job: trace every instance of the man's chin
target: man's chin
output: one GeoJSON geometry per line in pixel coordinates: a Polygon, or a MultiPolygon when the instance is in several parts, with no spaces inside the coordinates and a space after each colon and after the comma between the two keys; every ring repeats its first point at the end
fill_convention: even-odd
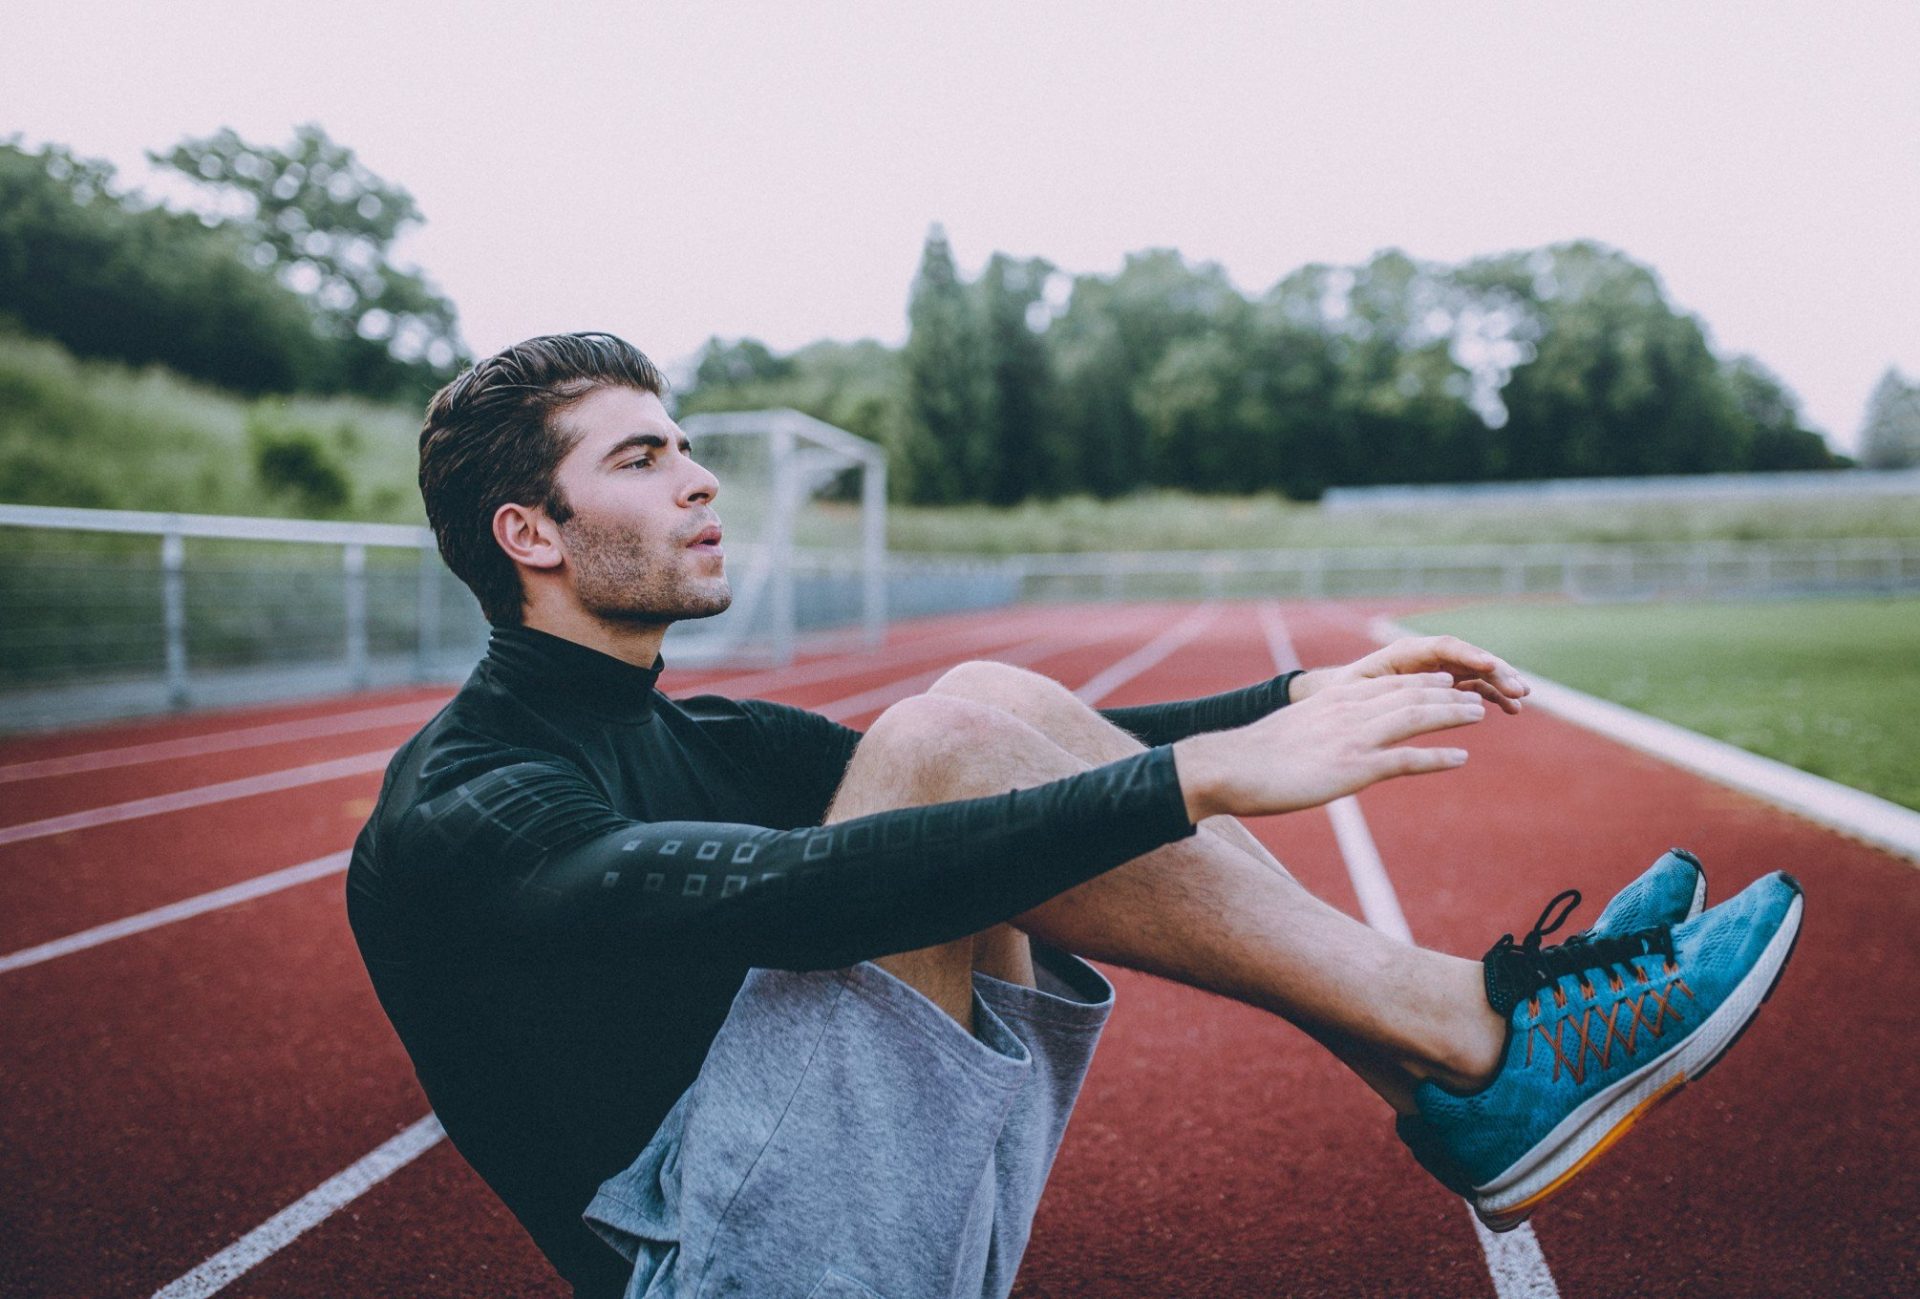
{"type": "Polygon", "coordinates": [[[718,579],[717,588],[696,594],[689,591],[685,609],[675,616],[679,619],[690,620],[715,616],[726,611],[732,603],[732,595],[726,579],[718,579]]]}

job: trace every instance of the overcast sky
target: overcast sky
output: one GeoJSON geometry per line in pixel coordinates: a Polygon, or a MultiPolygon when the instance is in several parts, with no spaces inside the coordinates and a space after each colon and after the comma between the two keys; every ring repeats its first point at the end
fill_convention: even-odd
{"type": "Polygon", "coordinates": [[[1920,375],[1920,2],[1742,3],[1086,3],[471,3],[76,2],[14,17],[0,51],[0,129],[120,163],[123,181],[144,182],[143,152],[228,125],[255,141],[283,143],[309,119],[416,196],[428,223],[401,246],[459,305],[465,338],[481,354],[541,331],[612,328],[666,363],[684,362],[710,334],[758,336],[783,351],[820,337],[903,339],[907,290],[929,222],[943,221],[968,275],[995,250],[1048,257],[1069,272],[1113,272],[1126,251],[1164,245],[1219,264],[1249,293],[1308,261],[1354,263],[1387,246],[1439,261],[1590,236],[1657,267],[1677,304],[1702,316],[1719,351],[1755,353],[1802,397],[1812,422],[1850,449],[1872,384],[1889,363],[1920,375]]]}

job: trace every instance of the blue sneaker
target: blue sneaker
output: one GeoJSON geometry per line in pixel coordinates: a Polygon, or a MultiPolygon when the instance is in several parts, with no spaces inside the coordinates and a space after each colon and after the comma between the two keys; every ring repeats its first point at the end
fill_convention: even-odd
{"type": "Polygon", "coordinates": [[[1696,856],[1684,848],[1671,848],[1609,902],[1587,933],[1591,935],[1617,934],[1660,925],[1671,925],[1690,920],[1703,911],[1707,888],[1704,869],[1696,856]]]}
{"type": "Polygon", "coordinates": [[[1521,944],[1506,934],[1484,958],[1488,1002],[1509,1021],[1501,1067],[1490,1082],[1473,1092],[1458,1092],[1428,1080],[1415,1089],[1422,1136],[1421,1162],[1469,1200],[1482,1222],[1495,1231],[1511,1230],[1607,1149],[1653,1106],[1716,1063],[1769,997],[1797,938],[1803,906],[1802,889],[1792,877],[1776,871],[1730,900],[1683,923],[1604,934],[1590,931],[1552,948],[1540,941],[1560,928],[1580,899],[1574,890],[1557,895],[1521,944]]]}
{"type": "MultiPolygon", "coordinates": [[[[1648,870],[1613,897],[1590,930],[1578,937],[1606,936],[1691,920],[1702,911],[1706,894],[1705,872],[1696,856],[1684,849],[1674,847],[1657,859],[1648,870]]],[[[1396,1134],[1424,1168],[1455,1193],[1474,1200],[1472,1187],[1453,1165],[1438,1137],[1419,1114],[1396,1115],[1396,1134]]]]}

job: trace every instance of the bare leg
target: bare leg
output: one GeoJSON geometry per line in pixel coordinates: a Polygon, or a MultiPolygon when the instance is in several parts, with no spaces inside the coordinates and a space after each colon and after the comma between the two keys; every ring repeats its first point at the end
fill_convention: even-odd
{"type": "MultiPolygon", "coordinates": [[[[858,747],[824,819],[829,824],[881,811],[941,801],[940,793],[919,776],[919,769],[913,762],[896,760],[892,728],[877,723],[858,747]]],[[[971,1033],[973,1029],[971,972],[975,967],[976,951],[985,935],[975,934],[945,944],[877,957],[874,963],[924,994],[971,1033]]],[[[994,952],[1004,964],[1006,957],[998,945],[994,952]]],[[[1022,936],[1020,954],[1026,953],[1022,936]]]]}
{"type": "MultiPolygon", "coordinates": [[[[1137,739],[1104,719],[1056,681],[1040,674],[1003,664],[973,661],[947,673],[930,691],[993,705],[1020,718],[1088,765],[1099,765],[1139,753],[1143,747],[1137,739]]],[[[1419,1079],[1388,1054],[1327,1026],[1299,1024],[1399,1112],[1413,1113],[1413,1087],[1419,1079]]],[[[1248,855],[1258,865],[1292,883],[1294,877],[1236,817],[1220,815],[1207,818],[1199,827],[1248,855]]]]}
{"type": "MultiPolygon", "coordinates": [[[[1017,927],[1077,953],[1143,970],[1261,1006],[1325,1038],[1391,1102],[1404,1105],[1407,1079],[1432,1075],[1457,1084],[1476,1080],[1492,1069],[1505,1029],[1485,1003],[1479,963],[1423,950],[1386,938],[1312,896],[1264,853],[1244,828],[1215,817],[1205,832],[1144,855],[1015,918],[1017,927]]],[[[946,713],[924,719],[944,732],[944,760],[935,767],[947,786],[941,797],[955,798],[1041,783],[1138,749],[1138,744],[1047,679],[997,665],[965,665],[924,698],[960,704],[991,698],[978,715],[946,713]],[[1055,739],[1057,735],[1090,751],[1085,759],[1055,739]]]]}

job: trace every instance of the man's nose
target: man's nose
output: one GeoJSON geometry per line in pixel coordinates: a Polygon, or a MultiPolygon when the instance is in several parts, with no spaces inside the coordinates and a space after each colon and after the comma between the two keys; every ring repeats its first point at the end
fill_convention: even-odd
{"type": "Polygon", "coordinates": [[[690,471],[687,481],[683,489],[683,499],[688,503],[710,503],[718,494],[720,485],[716,476],[697,462],[689,461],[690,471]]]}

